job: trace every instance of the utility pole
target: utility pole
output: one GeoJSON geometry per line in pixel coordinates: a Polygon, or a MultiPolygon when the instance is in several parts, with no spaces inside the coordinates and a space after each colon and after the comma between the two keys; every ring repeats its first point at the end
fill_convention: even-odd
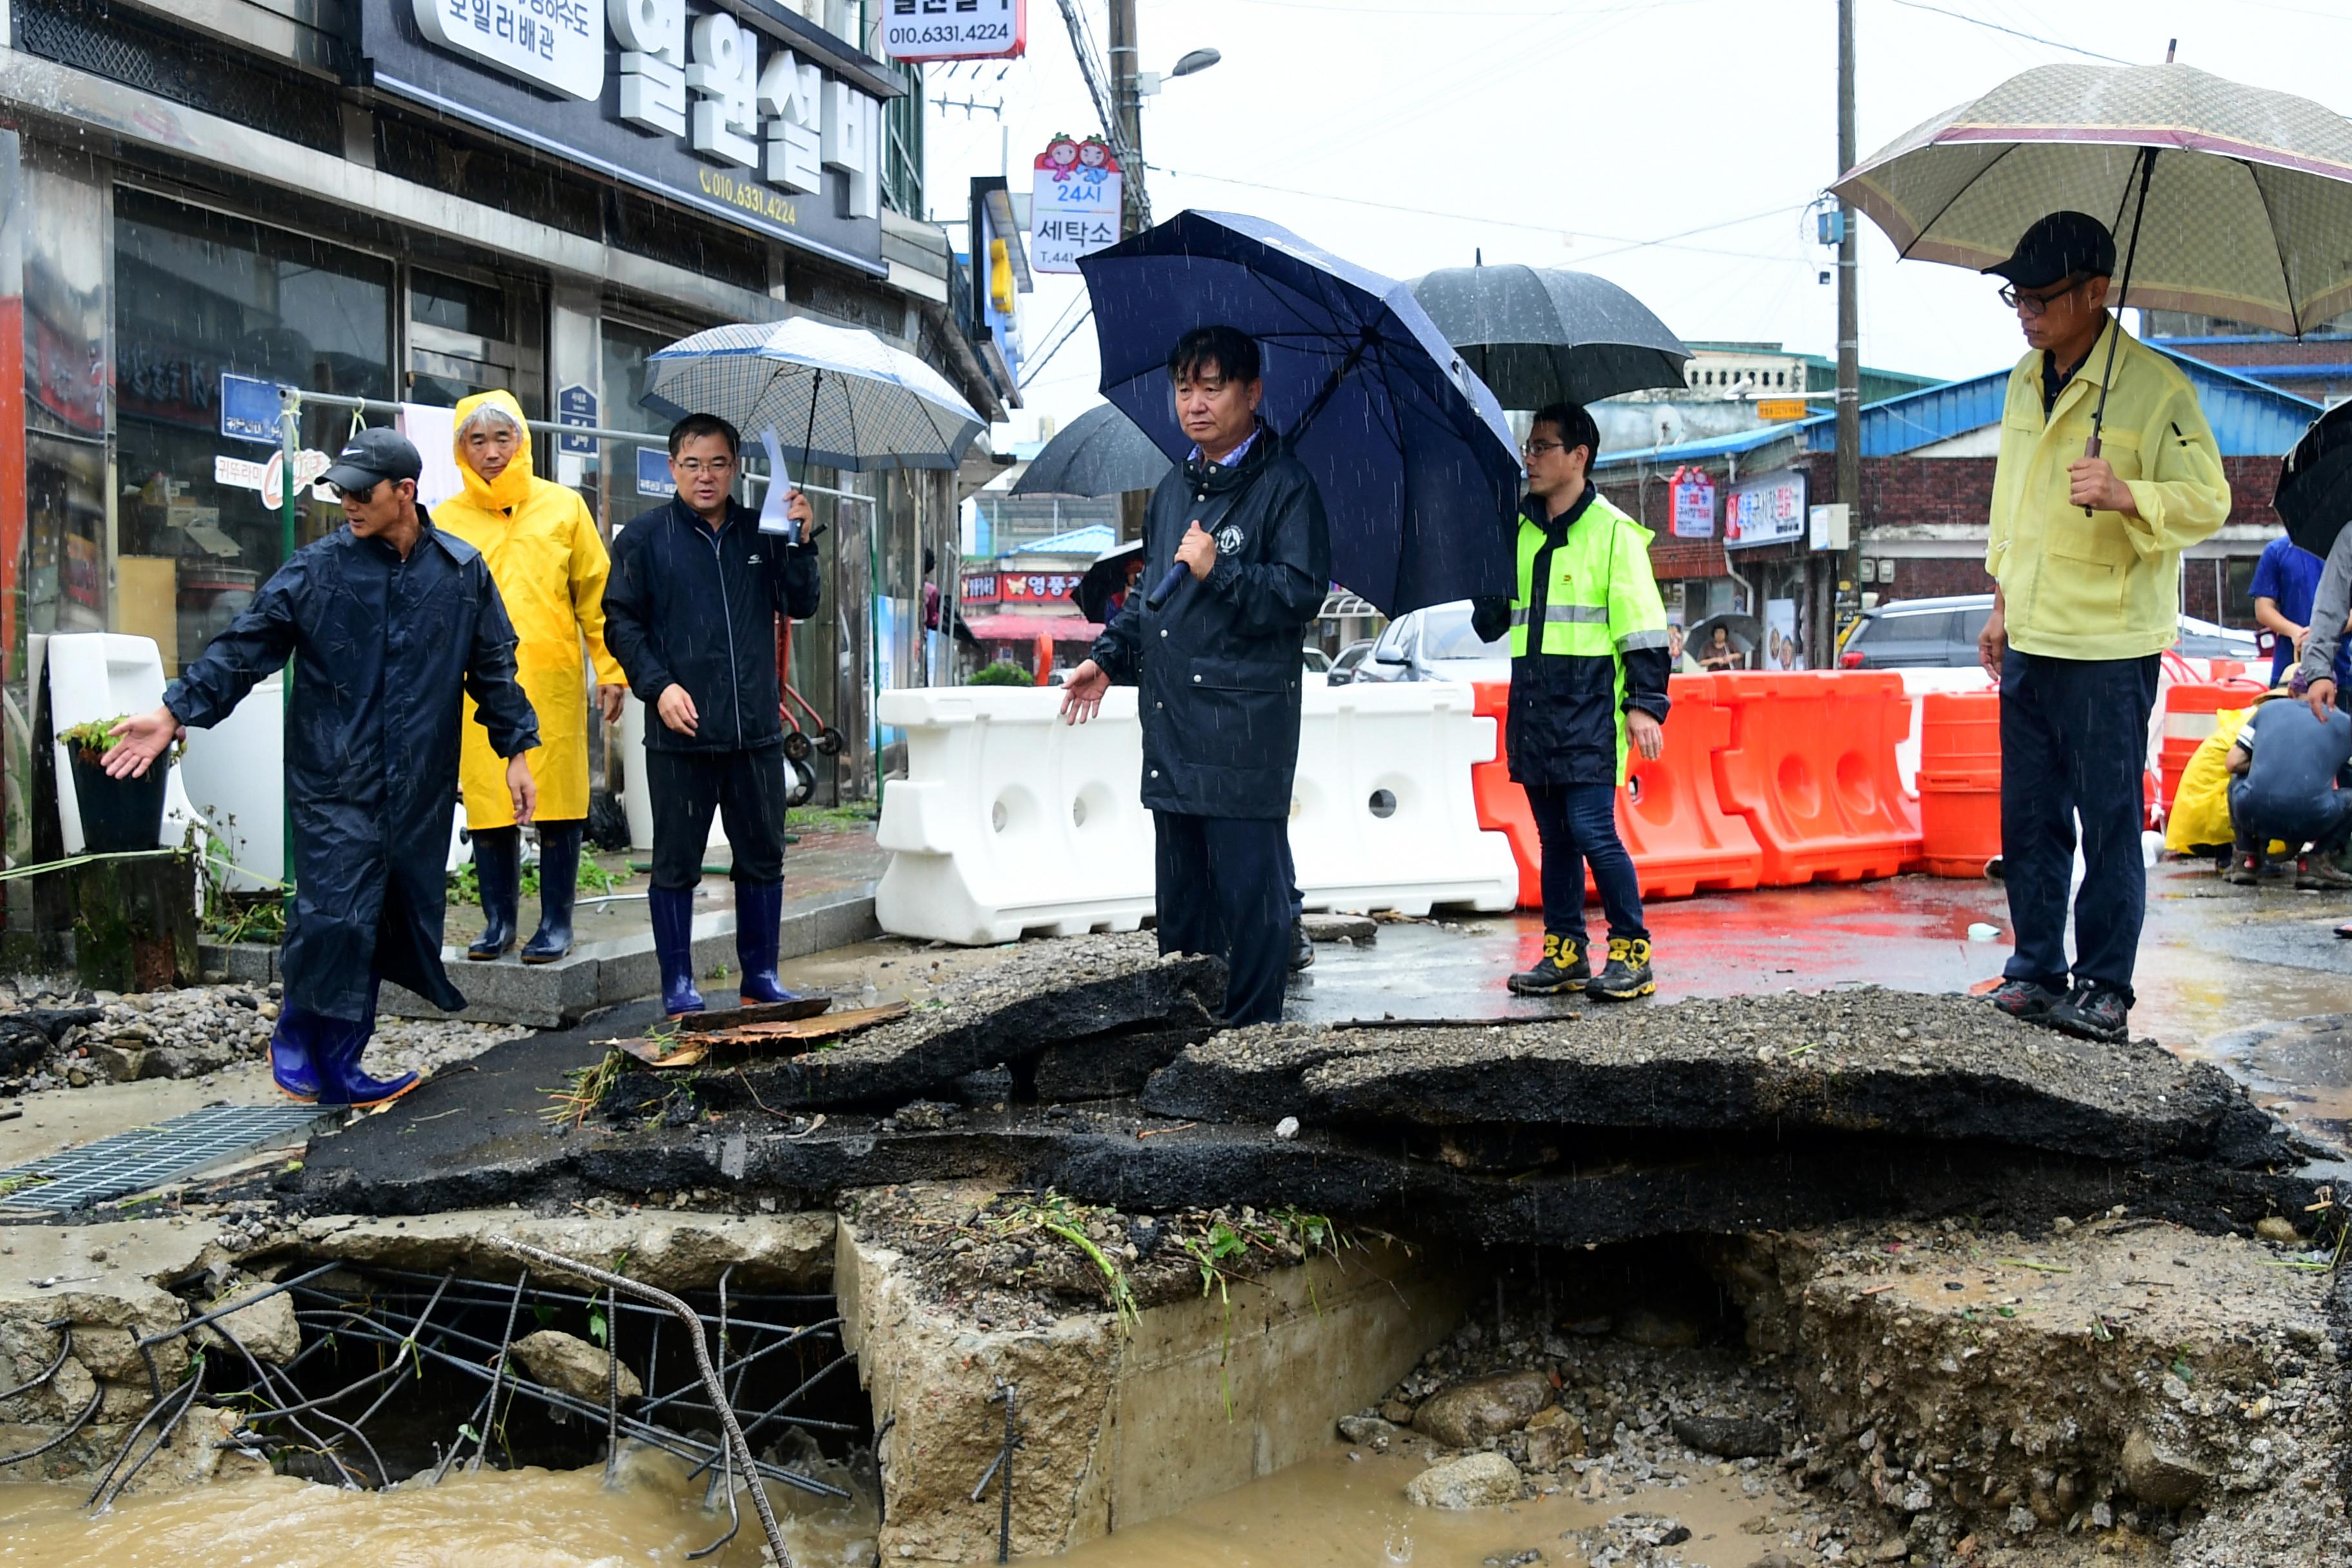
{"type": "Polygon", "coordinates": [[[1139,64],[1136,0],[1110,0],[1108,51],[1115,123],[1109,128],[1123,161],[1131,161],[1123,171],[1125,197],[1122,205],[1121,238],[1136,235],[1150,226],[1146,195],[1140,131],[1140,99],[1137,80],[1139,64]]]}
{"type": "MultiPolygon", "coordinates": [[[[1809,664],[1818,669],[1834,663],[1839,577],[1857,582],[1862,524],[1858,326],[1858,214],[1843,200],[1839,206],[1841,233],[1838,248],[1837,294],[1836,500],[1847,508],[1849,546],[1846,552],[1822,556],[1823,583],[1817,594],[1809,664]]],[[[1837,169],[1840,175],[1856,163],[1854,21],[1854,0],[1837,0],[1838,140],[1837,169]]]]}

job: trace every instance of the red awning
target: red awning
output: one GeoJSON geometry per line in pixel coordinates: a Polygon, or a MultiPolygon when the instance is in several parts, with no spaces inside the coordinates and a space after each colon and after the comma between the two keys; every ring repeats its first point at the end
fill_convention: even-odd
{"type": "Polygon", "coordinates": [[[965,623],[977,640],[1032,644],[1040,633],[1049,635],[1055,643],[1090,643],[1103,634],[1104,626],[1076,616],[1037,616],[1011,614],[967,617],[965,623]]]}

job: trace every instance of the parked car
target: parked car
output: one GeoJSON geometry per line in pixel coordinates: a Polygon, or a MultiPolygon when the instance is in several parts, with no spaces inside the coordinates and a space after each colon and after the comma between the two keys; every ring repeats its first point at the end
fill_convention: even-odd
{"type": "Polygon", "coordinates": [[[1864,611],[1845,637],[1838,662],[1841,668],[1973,668],[1979,664],[1978,639],[1991,611],[1991,595],[1970,595],[1885,603],[1864,611]]]}
{"type": "MultiPolygon", "coordinates": [[[[1843,668],[1973,668],[1979,663],[1977,640],[1991,610],[1991,595],[1970,595],[1889,602],[1863,612],[1845,637],[1838,663],[1843,668]]],[[[2263,658],[2254,633],[2182,615],[2176,651],[2188,658],[2219,658],[2252,663],[2263,658]]]]}
{"type": "Polygon", "coordinates": [[[1463,600],[1420,609],[1392,621],[1373,642],[1370,653],[1355,668],[1350,679],[1357,682],[1439,680],[1509,682],[1510,655],[1507,640],[1482,641],[1472,626],[1472,603],[1463,600]]]}
{"type": "Polygon", "coordinates": [[[1360,665],[1369,655],[1373,645],[1372,639],[1360,639],[1342,649],[1333,661],[1327,680],[1328,684],[1336,686],[1348,684],[1353,680],[1360,665]]]}
{"type": "Polygon", "coordinates": [[[1328,674],[1333,667],[1332,658],[1318,647],[1305,645],[1302,648],[1305,668],[1307,672],[1328,674]]]}

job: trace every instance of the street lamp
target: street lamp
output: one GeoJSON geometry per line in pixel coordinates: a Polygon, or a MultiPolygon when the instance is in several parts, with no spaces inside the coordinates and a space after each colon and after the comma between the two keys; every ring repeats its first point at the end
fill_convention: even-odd
{"type": "Polygon", "coordinates": [[[1137,72],[1135,91],[1139,98],[1156,95],[1160,91],[1163,80],[1184,77],[1204,70],[1220,62],[1222,56],[1219,50],[1213,48],[1201,48],[1187,52],[1169,72],[1137,72]]]}

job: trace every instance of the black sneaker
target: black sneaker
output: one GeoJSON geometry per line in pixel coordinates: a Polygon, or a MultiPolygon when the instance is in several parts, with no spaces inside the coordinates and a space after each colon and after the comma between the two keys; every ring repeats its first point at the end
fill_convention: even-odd
{"type": "Polygon", "coordinates": [[[1290,971],[1295,973],[1311,967],[1317,959],[1314,946],[1302,920],[1294,921],[1291,935],[1291,951],[1288,964],[1290,971]]]}
{"type": "Polygon", "coordinates": [[[2023,1021],[2041,1021],[2065,1000],[2063,995],[2030,980],[2004,979],[2001,984],[1986,994],[1985,1000],[1997,1009],[2023,1021]]]}
{"type": "Polygon", "coordinates": [[[1609,942],[1609,960],[1601,973],[1590,984],[1589,994],[1601,1000],[1628,1001],[1654,993],[1655,986],[1651,965],[1651,944],[1648,940],[1612,938],[1609,942]]]}
{"type": "Polygon", "coordinates": [[[1585,941],[1548,931],[1544,940],[1543,957],[1532,969],[1510,975],[1507,986],[1513,994],[1541,996],[1584,991],[1592,978],[1585,941]]]}
{"type": "Polygon", "coordinates": [[[2095,982],[2079,983],[2069,996],[2048,1013],[2046,1022],[2051,1028],[2078,1037],[2104,1043],[2123,1043],[2128,1039],[2128,1005],[2120,992],[2095,982]]]}

